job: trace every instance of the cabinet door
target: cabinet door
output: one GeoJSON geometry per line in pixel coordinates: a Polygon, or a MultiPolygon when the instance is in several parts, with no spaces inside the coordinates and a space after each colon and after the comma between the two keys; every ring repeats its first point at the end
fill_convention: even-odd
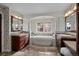
{"type": "Polygon", "coordinates": [[[20,49],[22,49],[23,48],[25,43],[24,44],[25,39],[24,41],[24,36],[20,36],[20,49]]]}
{"type": "Polygon", "coordinates": [[[12,38],[12,51],[18,51],[20,48],[20,37],[18,36],[11,36],[12,38]]]}

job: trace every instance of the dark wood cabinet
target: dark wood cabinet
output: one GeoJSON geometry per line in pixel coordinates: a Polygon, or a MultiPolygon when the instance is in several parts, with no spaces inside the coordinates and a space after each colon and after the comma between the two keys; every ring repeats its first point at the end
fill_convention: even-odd
{"type": "Polygon", "coordinates": [[[2,39],[2,29],[1,31],[2,27],[2,14],[0,14],[0,51],[1,53],[2,45],[2,41],[1,43],[2,39]]]}
{"type": "Polygon", "coordinates": [[[76,31],[77,35],[76,43],[77,53],[79,57],[79,3],[76,4],[77,8],[76,13],[76,17],[77,25],[76,23],[77,28],[76,26],[77,29],[77,33],[76,31]]]}
{"type": "Polygon", "coordinates": [[[72,52],[75,50],[73,50],[67,46],[64,42],[65,41],[70,42],[71,45],[74,40],[76,43],[76,37],[72,35],[63,34],[61,35],[62,34],[57,34],[56,37],[56,44],[59,52],[60,54],[60,50],[62,47],[66,47],[69,48],[73,55],[76,55],[76,52],[72,52]]]}
{"type": "Polygon", "coordinates": [[[29,41],[29,36],[24,35],[20,36],[13,36],[15,35],[11,36],[12,40],[12,51],[17,51],[23,48],[27,45],[28,45],[29,41]]]}

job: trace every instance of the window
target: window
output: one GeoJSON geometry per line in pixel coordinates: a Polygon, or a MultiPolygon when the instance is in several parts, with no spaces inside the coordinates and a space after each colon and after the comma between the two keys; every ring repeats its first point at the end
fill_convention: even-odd
{"type": "Polygon", "coordinates": [[[36,26],[36,32],[51,32],[51,28],[52,30],[51,26],[51,22],[47,22],[45,23],[37,23],[36,26]]]}

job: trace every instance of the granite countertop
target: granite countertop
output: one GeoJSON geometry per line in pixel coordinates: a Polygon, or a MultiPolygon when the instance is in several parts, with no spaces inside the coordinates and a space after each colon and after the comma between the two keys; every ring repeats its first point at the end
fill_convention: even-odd
{"type": "Polygon", "coordinates": [[[68,38],[72,39],[76,39],[76,36],[69,35],[63,34],[59,34],[58,36],[57,34],[57,39],[65,38],[68,39],[66,38],[70,39],[68,38]]]}
{"type": "Polygon", "coordinates": [[[65,44],[73,50],[76,51],[76,41],[64,41],[65,44]]]}
{"type": "Polygon", "coordinates": [[[62,38],[67,38],[70,39],[68,38],[72,39],[76,39],[76,36],[68,35],[63,35],[62,38]]]}
{"type": "Polygon", "coordinates": [[[24,35],[28,36],[30,34],[26,33],[22,33],[18,32],[14,33],[16,32],[13,33],[12,31],[11,36],[24,36],[24,35]]]}
{"type": "Polygon", "coordinates": [[[64,36],[68,36],[66,35],[70,36],[69,35],[77,37],[76,36],[76,32],[58,32],[55,34],[61,35],[62,34],[64,36]]]}

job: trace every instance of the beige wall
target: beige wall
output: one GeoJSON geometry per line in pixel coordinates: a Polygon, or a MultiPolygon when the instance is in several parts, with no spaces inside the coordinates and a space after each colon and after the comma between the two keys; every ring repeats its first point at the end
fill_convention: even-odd
{"type": "Polygon", "coordinates": [[[28,26],[30,25],[27,25],[31,23],[29,23],[30,19],[29,19],[25,16],[24,15],[23,22],[23,31],[27,31],[25,32],[29,31],[28,26]]]}
{"type": "Polygon", "coordinates": [[[56,30],[57,32],[61,32],[65,31],[65,19],[63,15],[62,17],[58,17],[56,20],[56,30]]]}
{"type": "Polygon", "coordinates": [[[9,8],[5,6],[1,5],[0,6],[2,13],[2,52],[4,52],[8,51],[6,52],[11,51],[11,42],[10,44],[11,40],[9,34],[9,8]]]}
{"type": "Polygon", "coordinates": [[[51,22],[52,24],[52,33],[58,32],[62,32],[65,31],[65,20],[64,16],[56,18],[52,19],[54,18],[50,19],[52,18],[44,19],[42,19],[38,18],[40,19],[35,19],[31,20],[31,32],[36,33],[36,23],[43,22],[51,22]]]}

